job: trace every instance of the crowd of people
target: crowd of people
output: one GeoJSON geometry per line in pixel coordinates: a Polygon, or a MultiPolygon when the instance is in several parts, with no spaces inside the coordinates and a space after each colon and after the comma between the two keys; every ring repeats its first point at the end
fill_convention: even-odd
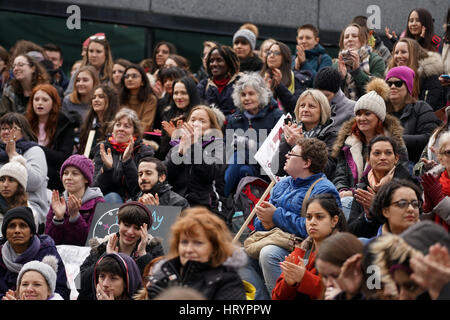
{"type": "Polygon", "coordinates": [[[231,46],[211,41],[203,42],[200,70],[192,73],[190,61],[181,55],[174,44],[164,41],[155,44],[153,56],[138,62],[115,56],[106,33],[90,35],[81,45],[81,59],[72,64],[70,74],[63,73],[63,51],[56,43],[40,44],[20,39],[8,50],[0,46],[0,296],[2,300],[69,300],[70,292],[65,265],[57,249],[57,245],[90,246],[91,250],[81,266],[77,300],[139,300],[162,299],[236,300],[381,300],[450,299],[450,7],[443,31],[434,29],[432,16],[426,9],[414,8],[405,19],[405,29],[397,34],[386,27],[384,39],[367,27],[367,17],[357,16],[340,33],[338,57],[332,58],[320,43],[319,28],[309,24],[298,27],[295,53],[284,43],[270,37],[257,46],[259,33],[256,25],[246,22],[233,34],[231,46]],[[232,223],[237,213],[250,211],[234,205],[245,178],[252,177],[272,182],[252,156],[283,116],[287,116],[279,133],[279,150],[273,154],[277,178],[265,199],[252,198],[254,217],[247,227],[252,231],[244,243],[233,240],[232,223]],[[116,203],[118,231],[102,239],[88,236],[98,204],[116,203]],[[182,209],[170,227],[168,251],[164,249],[161,238],[152,235],[153,216],[149,206],[174,206],[182,209]]]}

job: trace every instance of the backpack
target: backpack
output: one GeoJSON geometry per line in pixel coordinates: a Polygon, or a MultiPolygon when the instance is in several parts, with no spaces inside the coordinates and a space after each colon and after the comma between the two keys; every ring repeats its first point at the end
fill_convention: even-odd
{"type": "MultiPolygon", "coordinates": [[[[237,234],[247,218],[250,214],[269,185],[268,182],[258,177],[250,176],[246,176],[241,179],[237,187],[234,197],[234,214],[231,220],[231,231],[233,235],[237,234]]],[[[238,240],[242,243],[254,229],[253,220],[248,225],[238,240]]],[[[270,198],[270,192],[266,197],[265,202],[270,198]]]]}

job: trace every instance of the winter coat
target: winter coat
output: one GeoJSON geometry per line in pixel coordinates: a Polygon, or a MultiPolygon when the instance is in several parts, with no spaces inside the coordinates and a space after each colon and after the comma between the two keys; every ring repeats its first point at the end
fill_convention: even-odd
{"type": "Polygon", "coordinates": [[[124,162],[122,159],[123,154],[114,149],[109,141],[107,139],[104,143],[106,152],[110,147],[113,159],[113,167],[109,169],[104,166],[101,158],[100,149],[100,143],[96,145],[94,152],[94,159],[95,169],[93,186],[99,186],[104,196],[111,192],[116,192],[125,200],[131,197],[139,192],[137,168],[140,160],[145,157],[154,155],[154,149],[150,146],[143,144],[142,140],[137,139],[134,144],[131,158],[124,162]]]}
{"type": "Polygon", "coordinates": [[[339,89],[330,102],[331,113],[331,117],[333,120],[333,131],[339,132],[340,128],[342,127],[343,123],[349,120],[354,117],[354,106],[356,102],[350,99],[345,96],[341,89],[339,89]]]}
{"type": "Polygon", "coordinates": [[[240,77],[240,73],[233,75],[228,83],[220,94],[217,87],[214,83],[211,78],[205,79],[197,84],[197,89],[201,99],[208,105],[212,106],[214,105],[218,108],[227,116],[234,113],[237,109],[233,102],[232,95],[234,89],[233,87],[234,85],[240,77]]]}
{"type": "MultiPolygon", "coordinates": [[[[70,300],[70,290],[67,284],[67,280],[65,267],[61,257],[58,252],[53,239],[47,235],[34,235],[30,240],[30,245],[26,251],[19,255],[15,262],[23,265],[28,262],[35,260],[41,261],[46,255],[54,255],[58,260],[58,267],[55,292],[61,295],[66,300],[70,300]]],[[[0,247],[0,297],[2,297],[9,289],[16,290],[16,286],[18,273],[12,271],[7,268],[3,258],[4,254],[3,249],[7,244],[5,240],[0,247]]]]}
{"type": "Polygon", "coordinates": [[[25,97],[22,93],[18,93],[14,92],[13,88],[10,84],[6,84],[3,89],[2,97],[0,101],[0,117],[7,113],[12,112],[16,112],[21,114],[25,114],[29,97],[25,97]]]}
{"type": "MultiPolygon", "coordinates": [[[[81,285],[79,292],[78,300],[95,300],[95,287],[93,287],[94,280],[93,278],[95,266],[100,257],[106,253],[106,248],[110,235],[109,235],[102,239],[94,238],[89,241],[91,248],[90,254],[84,261],[80,267],[81,285]]],[[[149,238],[147,243],[146,250],[147,254],[140,257],[137,256],[137,250],[140,240],[135,244],[137,245],[130,256],[136,263],[139,269],[140,274],[142,275],[147,264],[156,257],[164,255],[162,244],[160,239],[153,237],[149,234],[149,238]]],[[[118,237],[120,235],[116,233],[118,237]]]]}
{"type": "MultiPolygon", "coordinates": [[[[326,52],[325,48],[321,44],[317,44],[313,49],[309,50],[305,50],[305,56],[306,60],[301,66],[299,71],[307,70],[311,72],[313,78],[318,71],[325,67],[332,65],[332,60],[330,56],[326,52]]],[[[296,57],[294,55],[292,58],[292,68],[294,71],[295,65],[295,61],[296,57]]]]}
{"type": "Polygon", "coordinates": [[[53,144],[50,146],[40,146],[44,151],[46,158],[48,169],[48,188],[51,190],[59,190],[61,193],[64,189],[60,177],[60,168],[63,163],[73,152],[75,132],[74,131],[77,125],[74,117],[67,115],[61,111],[56,126],[56,131],[53,140],[53,144]]]}
{"type": "MultiPolygon", "coordinates": [[[[26,165],[28,176],[26,191],[28,194],[28,200],[34,211],[38,213],[37,222],[45,225],[46,218],[49,208],[49,204],[47,192],[47,164],[45,154],[41,147],[37,143],[21,139],[16,142],[16,151],[26,159],[26,165]]],[[[0,158],[3,159],[0,163],[0,169],[7,161],[7,156],[5,150],[5,144],[0,143],[0,158]]]]}
{"type": "Polygon", "coordinates": [[[168,153],[164,162],[167,167],[168,175],[167,180],[173,187],[173,191],[177,193],[188,201],[191,206],[201,205],[206,207],[215,212],[218,210],[220,198],[223,194],[224,182],[224,174],[226,167],[223,140],[220,138],[211,137],[199,142],[194,143],[188,151],[182,156],[179,155],[179,145],[174,146],[168,153]],[[200,150],[202,150],[200,163],[194,160],[200,156],[200,150]],[[208,162],[204,161],[209,158],[208,162]]]}
{"type": "MultiPolygon", "coordinates": [[[[378,230],[381,225],[382,224],[375,219],[367,220],[365,215],[363,206],[359,202],[354,199],[352,203],[350,214],[348,221],[348,226],[349,232],[353,233],[356,237],[371,238],[376,236],[378,230]]],[[[410,175],[408,170],[401,165],[397,165],[396,169],[394,170],[394,174],[393,178],[408,180],[412,182],[421,188],[420,184],[417,179],[414,178],[410,175]]],[[[362,189],[366,190],[369,185],[368,176],[366,173],[363,177],[358,185],[358,189],[362,189]]]]}
{"type": "Polygon", "coordinates": [[[418,65],[419,65],[417,73],[418,73],[420,84],[420,91],[418,99],[427,102],[432,108],[435,111],[441,108],[445,107],[444,94],[444,90],[439,80],[440,75],[444,74],[444,67],[442,59],[440,54],[436,52],[428,51],[428,57],[425,58],[418,61],[418,65]]]}
{"type": "MultiPolygon", "coordinates": [[[[166,180],[162,183],[158,181],[149,192],[154,195],[158,193],[159,201],[159,205],[164,206],[178,206],[184,209],[189,207],[188,201],[177,193],[172,191],[172,187],[166,180]]],[[[140,191],[133,200],[138,201],[139,199],[144,193],[140,191]]]]}
{"type": "Polygon", "coordinates": [[[263,67],[263,61],[257,55],[253,54],[252,56],[248,57],[243,60],[240,60],[240,64],[239,71],[242,72],[260,72],[263,67]]]}
{"type": "Polygon", "coordinates": [[[430,105],[424,101],[418,101],[415,103],[408,104],[399,112],[391,113],[399,119],[404,129],[403,135],[403,139],[407,148],[409,160],[416,163],[420,160],[420,156],[424,148],[427,144],[433,131],[439,126],[441,122],[436,116],[430,105]]]}
{"type": "Polygon", "coordinates": [[[91,107],[89,104],[85,103],[81,103],[77,104],[70,101],[70,95],[66,95],[63,100],[62,104],[61,111],[67,113],[65,114],[70,114],[75,113],[78,117],[76,118],[80,121],[80,125],[86,120],[87,116],[88,113],[91,107]]]}
{"type": "Polygon", "coordinates": [[[195,261],[188,261],[183,267],[178,256],[169,260],[163,260],[157,263],[154,267],[152,278],[150,279],[151,285],[148,291],[150,299],[154,298],[161,290],[173,285],[177,285],[192,288],[196,290],[208,300],[246,300],[245,289],[242,281],[237,272],[238,269],[244,267],[247,261],[243,250],[236,250],[221,266],[214,268],[208,263],[203,263],[195,261]]]}
{"type": "MultiPolygon", "coordinates": [[[[332,151],[332,155],[336,160],[336,169],[333,182],[339,192],[343,190],[349,190],[353,189],[363,176],[365,171],[369,171],[367,167],[366,158],[364,157],[367,146],[363,145],[362,141],[351,134],[351,129],[353,124],[356,120],[353,118],[342,125],[332,151]]],[[[385,130],[385,135],[391,137],[397,144],[399,148],[399,152],[400,164],[407,168],[408,158],[408,154],[403,137],[403,129],[398,120],[393,116],[387,114],[383,126],[385,130]]]]}
{"type": "Polygon", "coordinates": [[[311,71],[307,70],[298,71],[294,70],[296,71],[292,71],[294,75],[294,93],[291,93],[287,87],[282,83],[274,88],[274,98],[279,100],[285,112],[293,114],[295,109],[296,104],[299,97],[307,88],[312,87],[312,82],[313,76],[311,71]]]}
{"type": "Polygon", "coordinates": [[[101,260],[106,257],[112,257],[117,261],[120,266],[122,273],[127,276],[123,278],[125,287],[124,290],[126,290],[125,294],[127,299],[131,300],[138,291],[142,286],[142,280],[141,273],[137,265],[133,259],[129,256],[125,254],[121,253],[110,253],[102,256],[96,263],[94,267],[93,274],[93,287],[92,285],[93,293],[93,297],[96,299],[97,276],[97,267],[101,260]]]}
{"type": "Polygon", "coordinates": [[[306,270],[302,279],[299,283],[293,286],[288,285],[284,279],[284,273],[281,274],[276,281],[275,287],[272,292],[272,300],[315,300],[320,298],[323,296],[324,288],[321,278],[315,266],[316,250],[312,251],[310,242],[312,242],[311,238],[306,239],[308,240],[303,241],[300,247],[296,247],[290,254],[289,256],[294,258],[294,263],[298,264],[300,259],[305,259],[306,252],[308,252],[308,261],[304,262],[306,270]]]}
{"type": "MultiPolygon", "coordinates": [[[[276,207],[272,220],[275,226],[285,231],[305,239],[308,237],[306,229],[306,219],[301,216],[301,210],[304,198],[311,185],[318,179],[322,177],[324,178],[315,185],[311,192],[310,196],[317,194],[329,193],[335,196],[340,208],[341,204],[339,194],[334,185],[327,179],[323,173],[316,173],[304,179],[300,178],[295,179],[290,176],[283,178],[275,184],[271,192],[269,202],[276,207]]],[[[260,231],[264,231],[265,229],[258,217],[254,217],[254,222],[255,230],[260,231]]]]}
{"type": "MultiPolygon", "coordinates": [[[[79,210],[79,214],[76,218],[71,218],[67,208],[64,217],[64,222],[57,222],[53,221],[54,213],[51,206],[47,216],[45,233],[51,236],[57,245],[65,244],[66,245],[71,245],[84,246],[86,242],[90,228],[91,223],[94,215],[97,203],[101,203],[105,202],[100,188],[95,188],[87,187],[85,192],[81,200],[82,204],[79,210]]],[[[63,195],[67,203],[68,199],[68,195],[65,190],[63,195]]]]}

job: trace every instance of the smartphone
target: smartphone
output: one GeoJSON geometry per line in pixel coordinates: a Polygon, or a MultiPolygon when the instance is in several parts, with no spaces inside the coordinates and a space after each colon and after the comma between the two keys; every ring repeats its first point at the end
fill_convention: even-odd
{"type": "Polygon", "coordinates": [[[450,79],[450,75],[448,74],[443,74],[439,77],[441,77],[445,79],[450,79]]]}

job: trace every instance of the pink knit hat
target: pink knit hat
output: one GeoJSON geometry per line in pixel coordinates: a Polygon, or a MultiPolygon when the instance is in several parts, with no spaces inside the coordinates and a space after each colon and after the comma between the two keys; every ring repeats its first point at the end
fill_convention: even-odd
{"type": "Polygon", "coordinates": [[[409,93],[410,94],[412,95],[413,89],[413,85],[415,74],[415,72],[410,68],[406,66],[399,66],[393,68],[389,70],[385,78],[386,81],[393,77],[395,77],[405,82],[406,85],[409,93]]]}

